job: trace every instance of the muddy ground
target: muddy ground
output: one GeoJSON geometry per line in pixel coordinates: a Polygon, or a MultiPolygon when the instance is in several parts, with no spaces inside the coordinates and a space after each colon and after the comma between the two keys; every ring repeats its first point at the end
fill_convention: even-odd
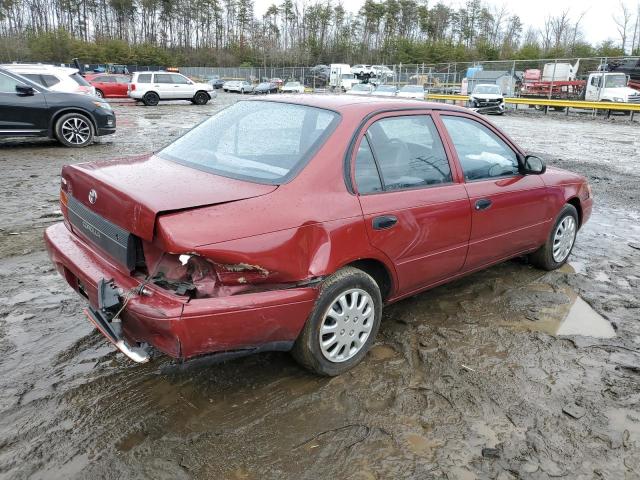
{"type": "Polygon", "coordinates": [[[0,140],[0,192],[0,478],[262,479],[267,478],[313,479],[335,477],[351,479],[447,478],[452,479],[640,478],[640,177],[638,170],[640,124],[619,116],[609,120],[518,111],[492,119],[526,148],[545,157],[550,163],[588,175],[597,201],[592,219],[580,233],[569,265],[549,274],[535,269],[519,258],[386,308],[377,343],[362,365],[337,378],[318,378],[301,369],[285,353],[256,355],[219,364],[181,367],[164,358],[147,365],[134,365],[112,349],[81,315],[82,302],[49,265],[41,239],[43,228],[59,219],[57,200],[60,166],[65,163],[104,159],[154,150],[237,96],[222,94],[213,105],[170,104],[152,108],[117,102],[118,133],[82,150],[65,149],[48,140],[0,140]],[[614,338],[594,338],[594,321],[616,333],[614,338]],[[569,320],[581,335],[559,336],[557,330],[569,320]]]}

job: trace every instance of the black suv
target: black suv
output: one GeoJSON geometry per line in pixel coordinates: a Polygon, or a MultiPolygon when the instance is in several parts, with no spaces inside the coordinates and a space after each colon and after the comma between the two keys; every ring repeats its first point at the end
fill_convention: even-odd
{"type": "Polygon", "coordinates": [[[94,137],[115,133],[116,125],[115,114],[108,103],[96,96],[52,91],[39,84],[0,68],[0,137],[45,136],[56,139],[67,147],[83,147],[92,143],[94,137]]]}

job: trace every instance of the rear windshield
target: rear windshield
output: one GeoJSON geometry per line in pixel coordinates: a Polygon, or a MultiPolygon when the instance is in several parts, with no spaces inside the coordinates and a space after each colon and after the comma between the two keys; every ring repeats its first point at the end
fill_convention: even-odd
{"type": "Polygon", "coordinates": [[[323,109],[301,105],[264,101],[241,101],[215,115],[199,125],[158,153],[160,157],[185,165],[224,176],[268,184],[278,184],[286,182],[298,172],[334,129],[340,119],[337,113],[323,109]]]}
{"type": "Polygon", "coordinates": [[[92,86],[78,73],[74,73],[69,76],[79,85],[84,86],[92,86]]]}

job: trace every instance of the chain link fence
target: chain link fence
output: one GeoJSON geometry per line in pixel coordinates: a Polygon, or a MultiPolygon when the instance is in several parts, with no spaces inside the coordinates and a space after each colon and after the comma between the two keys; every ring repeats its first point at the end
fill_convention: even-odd
{"type": "MultiPolygon", "coordinates": [[[[399,87],[406,85],[423,85],[427,91],[434,93],[465,93],[471,91],[478,83],[495,83],[500,85],[505,95],[518,95],[522,89],[522,85],[528,82],[541,82],[550,80],[555,83],[574,80],[585,81],[591,72],[615,68],[620,65],[636,64],[637,75],[640,75],[640,59],[636,57],[594,57],[592,58],[579,58],[466,62],[452,62],[433,64],[405,64],[387,65],[387,74],[378,77],[374,74],[357,77],[363,82],[394,84],[399,87]]],[[[199,79],[246,80],[254,83],[277,80],[288,81],[298,81],[307,87],[313,89],[323,89],[329,86],[330,66],[301,67],[186,67],[179,68],[183,74],[199,79]]]]}

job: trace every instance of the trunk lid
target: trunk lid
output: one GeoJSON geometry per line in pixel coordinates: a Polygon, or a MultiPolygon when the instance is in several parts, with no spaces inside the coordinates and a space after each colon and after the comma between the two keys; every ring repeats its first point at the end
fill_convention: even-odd
{"type": "Polygon", "coordinates": [[[62,176],[67,182],[69,193],[78,201],[97,215],[147,241],[152,241],[156,218],[160,214],[168,212],[237,201],[267,194],[275,190],[278,186],[253,183],[224,177],[198,170],[150,155],[146,155],[109,161],[63,166],[62,176]]]}

